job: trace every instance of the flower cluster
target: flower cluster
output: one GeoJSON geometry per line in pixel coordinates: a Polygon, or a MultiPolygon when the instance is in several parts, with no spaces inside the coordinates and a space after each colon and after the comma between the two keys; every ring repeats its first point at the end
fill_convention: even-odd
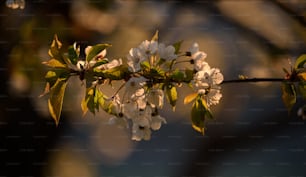
{"type": "Polygon", "coordinates": [[[148,80],[143,77],[139,77],[135,78],[133,77],[128,80],[126,84],[126,89],[125,94],[127,98],[123,98],[122,104],[118,95],[115,96],[112,100],[112,112],[116,116],[110,118],[110,122],[119,125],[119,126],[128,128],[129,126],[127,120],[131,120],[132,126],[132,139],[138,141],[143,139],[145,140],[149,140],[151,136],[151,130],[159,130],[162,123],[166,123],[165,119],[158,114],[158,109],[162,108],[164,96],[163,90],[156,88],[148,88],[146,82],[148,80]]]}
{"type": "MultiPolygon", "coordinates": [[[[151,136],[151,129],[156,130],[160,129],[162,123],[166,123],[166,120],[158,114],[158,109],[161,109],[164,103],[164,96],[163,83],[157,82],[152,77],[136,76],[138,74],[143,76],[146,69],[144,63],[148,63],[150,69],[154,69],[157,71],[163,71],[160,75],[162,78],[164,72],[169,72],[171,68],[163,66],[167,63],[173,63],[179,58],[173,45],[167,46],[164,44],[154,40],[149,41],[145,40],[136,48],[130,49],[127,59],[128,69],[134,76],[129,79],[126,83],[126,89],[123,103],[120,103],[119,97],[117,96],[113,98],[113,109],[116,116],[111,118],[110,122],[121,126],[122,127],[128,127],[128,120],[131,120],[132,124],[132,139],[138,141],[143,139],[145,140],[149,140],[151,136]]],[[[205,52],[199,50],[199,45],[196,43],[183,55],[191,58],[190,62],[194,64],[194,76],[191,82],[198,95],[207,103],[206,110],[211,105],[217,105],[222,96],[220,92],[221,87],[219,85],[223,80],[223,75],[221,74],[219,69],[211,68],[205,60],[207,56],[205,52]]]]}
{"type": "Polygon", "coordinates": [[[132,139],[138,141],[143,139],[145,140],[149,140],[151,136],[151,130],[159,130],[162,123],[166,123],[166,119],[159,115],[158,110],[162,108],[164,103],[164,92],[161,87],[161,83],[154,83],[154,78],[146,78],[142,76],[135,76],[142,73],[140,72],[145,68],[140,65],[148,63],[150,68],[160,69],[162,63],[166,63],[168,61],[176,59],[175,49],[172,45],[167,46],[154,40],[149,41],[145,40],[136,48],[131,48],[127,57],[128,70],[136,77],[131,77],[126,83],[126,90],[124,94],[125,95],[122,105],[119,101],[118,97],[116,96],[113,101],[115,106],[115,111],[117,116],[110,119],[111,122],[128,128],[127,119],[131,120],[132,124],[132,139]]]}
{"type": "Polygon", "coordinates": [[[85,60],[80,58],[80,47],[75,44],[70,46],[67,53],[62,53],[62,45],[56,35],[48,54],[53,58],[43,63],[54,69],[47,72],[46,77],[47,82],[45,93],[50,93],[50,97],[48,101],[49,109],[52,116],[58,125],[63,101],[64,92],[70,76],[79,76],[80,80],[85,80],[86,89],[85,96],[81,103],[81,107],[84,114],[88,111],[94,113],[101,108],[105,111],[113,116],[109,118],[109,123],[118,125],[118,126],[131,129],[132,139],[137,141],[150,139],[152,131],[159,130],[166,121],[159,113],[163,107],[166,99],[174,110],[178,96],[177,89],[184,83],[194,88],[195,92],[191,97],[187,96],[184,101],[186,104],[193,102],[191,114],[192,127],[199,132],[204,133],[205,124],[206,118],[212,118],[210,111],[210,106],[218,104],[222,96],[220,92],[223,76],[219,69],[210,67],[206,60],[207,56],[205,52],[199,50],[199,45],[195,43],[185,52],[180,51],[181,42],[168,45],[158,42],[158,33],[156,33],[151,40],[146,40],[142,42],[135,48],[131,48],[125,59],[110,59],[106,58],[107,50],[111,45],[107,44],[99,44],[85,48],[85,60]],[[110,97],[104,94],[101,87],[106,84],[116,81],[123,81],[123,85],[110,97]],[[183,62],[189,63],[194,66],[186,65],[184,69],[176,64],[183,62]],[[122,92],[121,88],[125,88],[122,92]]]}
{"type": "Polygon", "coordinates": [[[194,69],[196,72],[192,81],[194,88],[197,92],[200,95],[204,98],[208,106],[218,104],[220,99],[221,99],[222,95],[220,92],[221,88],[219,85],[221,84],[223,80],[223,76],[219,69],[217,68],[211,68],[207,62],[205,60],[207,55],[204,51],[199,51],[199,45],[195,42],[190,49],[190,53],[188,54],[192,57],[194,64],[194,69]]]}

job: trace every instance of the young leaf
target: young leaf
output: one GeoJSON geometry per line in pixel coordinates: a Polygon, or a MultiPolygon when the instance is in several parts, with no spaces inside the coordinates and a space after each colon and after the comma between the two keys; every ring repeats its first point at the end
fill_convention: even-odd
{"type": "Polygon", "coordinates": [[[81,103],[81,107],[83,114],[84,117],[85,115],[86,114],[88,110],[88,106],[87,105],[89,100],[87,96],[87,93],[85,97],[85,98],[82,99],[81,103]]]}
{"type": "Polygon", "coordinates": [[[104,96],[102,92],[98,89],[96,89],[95,94],[94,101],[96,110],[99,111],[99,106],[100,106],[102,107],[105,103],[104,96]]]}
{"type": "Polygon", "coordinates": [[[157,30],[151,40],[154,41],[158,41],[158,30],[157,30]]]}
{"type": "Polygon", "coordinates": [[[68,57],[70,61],[73,65],[76,65],[78,61],[79,57],[79,51],[74,49],[76,48],[72,45],[68,47],[68,57]]]}
{"type": "Polygon", "coordinates": [[[100,105],[102,108],[105,103],[104,96],[102,92],[98,89],[95,87],[89,87],[91,88],[87,88],[85,97],[82,101],[81,103],[81,107],[83,112],[83,117],[87,112],[88,110],[94,114],[95,114],[96,110],[99,111],[99,107],[100,105]]]}
{"type": "Polygon", "coordinates": [[[82,101],[81,103],[81,107],[83,112],[83,117],[87,112],[88,110],[94,114],[95,114],[95,105],[94,101],[95,89],[92,87],[86,89],[86,93],[85,97],[82,101]]]}
{"type": "Polygon", "coordinates": [[[64,60],[63,62],[62,58],[61,54],[62,56],[61,50],[62,44],[58,39],[57,35],[54,35],[54,38],[52,42],[49,50],[48,53],[51,57],[57,60],[62,63],[64,63],[64,60]]]}
{"type": "Polygon", "coordinates": [[[158,68],[151,68],[150,71],[149,75],[151,79],[152,78],[163,78],[165,74],[165,73],[162,69],[158,68]]]}
{"type": "Polygon", "coordinates": [[[55,83],[56,83],[59,78],[63,79],[67,79],[69,77],[69,73],[65,70],[59,69],[55,69],[57,70],[51,70],[47,72],[45,76],[46,82],[50,84],[50,88],[52,88],[55,83]]]}
{"type": "Polygon", "coordinates": [[[304,54],[299,57],[297,59],[295,63],[294,69],[303,68],[305,63],[306,63],[306,54],[304,54]]]}
{"type": "Polygon", "coordinates": [[[93,67],[94,68],[104,64],[108,63],[110,62],[106,59],[101,60],[97,61],[93,67]]]}
{"type": "Polygon", "coordinates": [[[179,41],[173,44],[173,46],[175,49],[175,54],[179,54],[181,45],[183,42],[183,40],[179,41]]]}
{"type": "Polygon", "coordinates": [[[49,51],[49,55],[52,57],[56,56],[57,54],[58,56],[59,50],[62,46],[62,44],[58,39],[57,35],[55,33],[54,38],[51,44],[49,51]]]}
{"type": "Polygon", "coordinates": [[[99,72],[103,74],[103,77],[107,78],[111,80],[119,80],[124,79],[124,78],[128,72],[128,68],[126,66],[122,65],[106,70],[94,70],[98,73],[96,74],[99,74],[99,72]]]}
{"type": "Polygon", "coordinates": [[[174,110],[175,110],[176,102],[178,97],[177,96],[177,92],[176,87],[175,87],[171,85],[167,85],[166,88],[166,96],[169,102],[173,109],[174,110]]]}
{"type": "Polygon", "coordinates": [[[189,82],[193,79],[194,73],[194,71],[189,69],[185,69],[185,75],[184,82],[190,83],[189,82]]]}
{"type": "Polygon", "coordinates": [[[56,125],[58,125],[62,109],[64,95],[67,83],[67,79],[61,79],[59,78],[53,86],[50,91],[50,96],[48,100],[48,103],[49,111],[52,117],[55,121],[56,125]]]}
{"type": "Polygon", "coordinates": [[[289,113],[296,102],[296,92],[294,84],[285,82],[283,82],[282,85],[282,99],[288,111],[289,113]]]}
{"type": "Polygon", "coordinates": [[[101,107],[103,109],[104,111],[104,109],[108,103],[107,102],[107,98],[101,91],[100,93],[100,97],[99,95],[98,103],[101,107]]]}
{"type": "Polygon", "coordinates": [[[178,70],[177,68],[175,71],[173,71],[170,77],[177,82],[179,82],[183,81],[185,76],[183,72],[178,70]]]}
{"type": "Polygon", "coordinates": [[[193,101],[198,95],[197,93],[193,93],[188,95],[184,98],[184,104],[187,104],[193,101]]]}
{"type": "Polygon", "coordinates": [[[98,44],[94,46],[93,45],[89,52],[87,56],[86,57],[86,61],[88,62],[92,60],[93,59],[102,52],[103,52],[103,50],[111,46],[110,44],[98,44]]]}
{"type": "Polygon", "coordinates": [[[149,62],[148,61],[144,61],[140,63],[140,67],[145,71],[150,71],[150,69],[151,67],[149,62]]]}
{"type": "Polygon", "coordinates": [[[197,131],[203,134],[204,136],[205,130],[205,119],[208,115],[209,118],[212,118],[212,116],[210,112],[204,99],[203,99],[199,96],[197,96],[197,98],[195,102],[194,102],[192,107],[191,114],[192,127],[197,131]]]}
{"type": "Polygon", "coordinates": [[[66,68],[66,64],[63,63],[56,59],[51,59],[49,60],[41,63],[44,64],[50,67],[57,68],[66,68]]]}

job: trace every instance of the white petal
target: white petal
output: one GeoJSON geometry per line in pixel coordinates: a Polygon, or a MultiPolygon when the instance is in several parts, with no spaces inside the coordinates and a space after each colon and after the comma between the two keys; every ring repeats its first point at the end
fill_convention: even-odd
{"type": "Polygon", "coordinates": [[[92,46],[87,46],[85,49],[85,55],[87,56],[90,52],[92,50],[92,46]]]}
{"type": "Polygon", "coordinates": [[[152,130],[159,130],[161,126],[162,123],[166,123],[166,120],[162,117],[158,115],[157,116],[153,116],[152,118],[151,125],[150,125],[152,130]]]}

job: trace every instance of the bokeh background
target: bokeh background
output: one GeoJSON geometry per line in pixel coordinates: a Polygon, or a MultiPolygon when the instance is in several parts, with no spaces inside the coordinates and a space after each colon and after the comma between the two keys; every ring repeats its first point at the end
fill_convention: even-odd
{"type": "MultiPolygon", "coordinates": [[[[301,177],[306,175],[306,123],[295,113],[304,103],[300,97],[290,116],[281,101],[280,83],[249,83],[223,84],[222,89],[223,96],[220,104],[212,108],[215,120],[208,123],[206,135],[202,136],[191,128],[189,113],[191,105],[183,105],[183,97],[192,90],[184,85],[180,90],[180,97],[174,113],[168,104],[161,112],[168,122],[159,131],[153,132],[151,141],[134,142],[130,139],[130,132],[107,124],[109,116],[102,112],[95,115],[88,114],[83,118],[80,107],[80,102],[85,92],[79,79],[71,80],[66,91],[62,116],[57,128],[47,110],[47,97],[37,98],[44,90],[44,75],[47,69],[41,62],[49,59],[48,49],[55,33],[66,47],[76,41],[85,45],[93,45],[97,43],[110,43],[114,46],[108,51],[108,58],[125,57],[131,47],[135,47],[142,41],[151,37],[159,29],[159,41],[170,44],[184,39],[182,49],[186,51],[193,42],[198,42],[201,50],[205,51],[208,55],[207,61],[211,66],[220,68],[226,80],[235,79],[241,74],[251,77],[267,77],[280,78],[285,77],[282,68],[290,69],[289,62],[306,52],[306,2],[302,0],[255,0],[245,1],[239,0],[197,1],[127,0],[56,0],[52,1],[38,0],[26,1],[26,8],[13,10],[5,6],[5,0],[0,3],[0,54],[0,176],[29,177],[35,176],[62,177],[183,177],[192,176],[249,177],[255,176],[284,177],[301,177]]],[[[111,93],[112,88],[105,88],[111,93]]]]}

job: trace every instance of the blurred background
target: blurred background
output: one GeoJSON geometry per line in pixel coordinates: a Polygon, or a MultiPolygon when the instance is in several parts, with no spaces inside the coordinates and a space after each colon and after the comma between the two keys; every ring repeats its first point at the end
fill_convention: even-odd
{"type": "Polygon", "coordinates": [[[108,58],[125,57],[131,47],[135,47],[144,40],[151,38],[155,31],[159,29],[159,41],[168,44],[184,40],[182,50],[187,50],[193,42],[198,42],[201,49],[208,54],[207,61],[211,66],[220,68],[226,80],[237,79],[240,73],[249,77],[271,77],[280,78],[285,77],[282,68],[290,69],[289,62],[306,52],[306,2],[302,0],[265,0],[240,1],[236,0],[200,1],[178,1],[94,0],[56,0],[52,1],[38,0],[26,0],[24,9],[13,9],[6,7],[5,1],[1,1],[0,8],[0,54],[0,143],[0,176],[30,177],[34,176],[63,177],[170,177],[205,176],[244,177],[259,176],[290,177],[305,176],[306,158],[306,123],[295,113],[304,103],[301,96],[289,116],[282,102],[281,97],[280,83],[250,83],[222,84],[222,98],[220,104],[212,108],[215,120],[208,123],[205,137],[194,131],[191,126],[189,113],[191,105],[183,105],[183,97],[192,90],[184,86],[180,88],[178,104],[174,113],[168,104],[160,113],[169,122],[158,131],[153,133],[150,141],[135,142],[130,139],[130,131],[120,129],[107,124],[109,115],[101,112],[94,116],[89,114],[82,116],[80,102],[84,94],[84,89],[78,79],[70,80],[66,92],[60,124],[57,128],[47,110],[47,97],[38,98],[44,88],[44,76],[47,68],[40,63],[49,59],[48,49],[55,33],[66,47],[76,41],[86,45],[93,45],[97,43],[109,43],[113,45],[108,52],[108,58]]]}

